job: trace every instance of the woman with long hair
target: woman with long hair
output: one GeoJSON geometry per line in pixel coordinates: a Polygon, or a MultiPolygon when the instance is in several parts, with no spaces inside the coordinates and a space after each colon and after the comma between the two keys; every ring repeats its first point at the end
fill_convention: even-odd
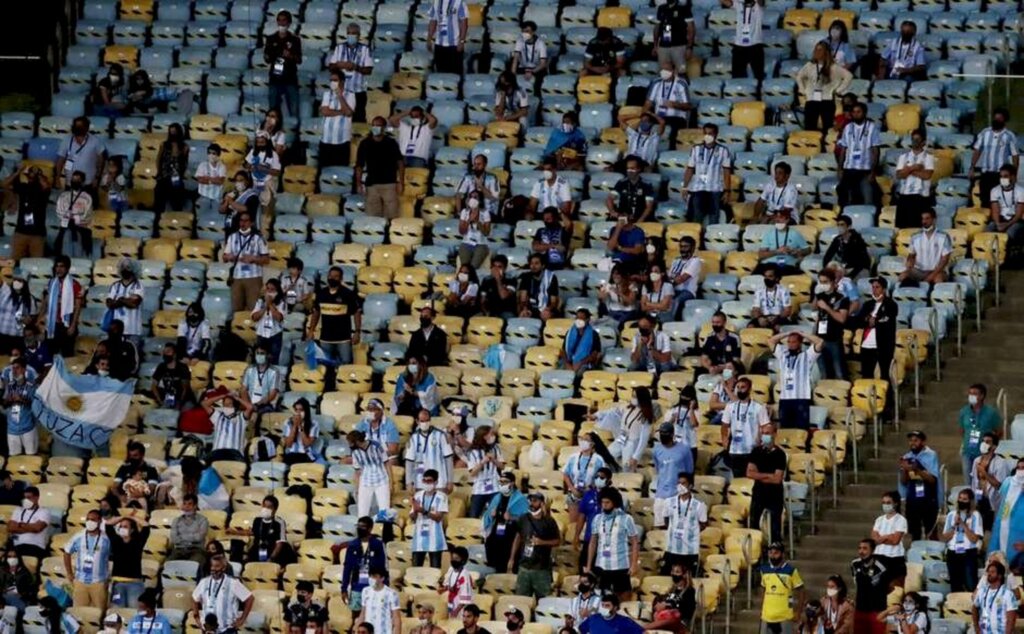
{"type": "Polygon", "coordinates": [[[822,608],[822,612],[824,631],[829,634],[854,634],[854,606],[848,595],[848,586],[842,577],[838,575],[833,575],[827,578],[825,595],[820,600],[822,608]]]}
{"type": "Polygon", "coordinates": [[[929,634],[931,622],[928,613],[928,597],[913,591],[905,594],[900,605],[893,606],[879,614],[879,620],[883,620],[894,626],[893,634],[929,634]]]}
{"type": "Polygon", "coordinates": [[[833,126],[835,118],[835,97],[845,93],[853,78],[850,72],[840,65],[835,64],[827,42],[823,41],[815,45],[812,54],[812,59],[804,65],[798,73],[796,79],[800,93],[804,100],[804,129],[809,130],[818,130],[826,132],[833,126]]]}
{"type": "Polygon", "coordinates": [[[279,363],[280,355],[283,345],[283,321],[287,312],[286,298],[278,278],[270,278],[265,284],[263,297],[259,298],[251,313],[251,319],[256,325],[257,344],[267,350],[270,363],[275,365],[279,363]]]}
{"type": "Polygon", "coordinates": [[[467,261],[461,265],[455,278],[448,283],[448,294],[445,300],[447,314],[461,317],[468,319],[479,313],[479,282],[476,271],[467,261]]]}
{"type": "Polygon", "coordinates": [[[309,402],[306,398],[300,398],[292,406],[292,415],[285,423],[282,430],[283,437],[282,444],[284,453],[283,458],[285,463],[289,464],[319,462],[320,458],[314,447],[319,435],[319,427],[312,417],[312,409],[309,402]]]}
{"type": "Polygon", "coordinates": [[[586,432],[579,435],[578,441],[579,451],[571,456],[563,469],[563,481],[567,495],[567,503],[571,523],[576,523],[579,511],[578,505],[587,491],[593,487],[597,472],[603,467],[611,467],[618,471],[619,466],[606,447],[599,434],[592,432],[586,432]]]}
{"type": "Polygon", "coordinates": [[[620,327],[627,322],[636,318],[639,305],[639,291],[627,273],[622,268],[618,263],[612,269],[609,281],[601,285],[598,292],[598,298],[605,308],[608,316],[616,320],[620,327]]]}
{"type": "Polygon", "coordinates": [[[157,161],[157,173],[154,197],[154,209],[158,214],[164,210],[169,203],[172,210],[183,210],[186,198],[185,179],[187,171],[189,148],[185,142],[183,127],[177,123],[172,123],[168,128],[167,137],[158,150],[157,161]]]}
{"type": "Polygon", "coordinates": [[[264,118],[257,132],[261,131],[266,132],[269,136],[270,143],[274,150],[282,161],[286,151],[286,136],[283,130],[283,117],[279,108],[272,108],[266,111],[264,118]]]}
{"type": "Polygon", "coordinates": [[[836,19],[829,26],[829,35],[826,41],[834,62],[847,70],[852,72],[857,60],[855,52],[849,42],[849,35],[846,23],[840,19],[836,19]]]}
{"type": "Polygon", "coordinates": [[[674,320],[673,308],[674,294],[674,286],[666,280],[665,267],[659,260],[650,263],[646,281],[644,285],[644,291],[640,299],[641,311],[656,319],[660,323],[666,323],[674,320]]]}
{"type": "Polygon", "coordinates": [[[476,428],[471,446],[466,456],[469,473],[473,481],[469,513],[470,518],[480,518],[487,507],[491,499],[498,491],[499,474],[503,471],[505,463],[498,441],[496,430],[488,425],[484,425],[476,428]]]}
{"type": "Polygon", "coordinates": [[[871,532],[871,538],[877,543],[873,555],[887,568],[890,586],[902,586],[907,570],[903,537],[907,534],[908,526],[906,518],[900,513],[901,497],[897,491],[890,491],[882,496],[882,514],[876,519],[871,532]]]}
{"type": "Polygon", "coordinates": [[[38,302],[31,294],[26,274],[16,270],[9,285],[5,283],[0,284],[0,354],[10,354],[14,347],[24,350],[22,343],[25,326],[35,322],[38,314],[38,302]]]}
{"type": "Polygon", "coordinates": [[[955,509],[947,512],[941,538],[947,542],[946,561],[952,592],[973,592],[978,583],[979,551],[984,535],[984,529],[981,515],[975,508],[975,497],[972,490],[968,488],[960,491],[957,496],[957,504],[955,509]]]}
{"type": "Polygon", "coordinates": [[[646,451],[652,426],[656,419],[654,405],[649,388],[641,386],[634,389],[634,395],[623,413],[618,435],[609,448],[610,453],[621,461],[625,472],[635,472],[643,454],[646,451]]]}

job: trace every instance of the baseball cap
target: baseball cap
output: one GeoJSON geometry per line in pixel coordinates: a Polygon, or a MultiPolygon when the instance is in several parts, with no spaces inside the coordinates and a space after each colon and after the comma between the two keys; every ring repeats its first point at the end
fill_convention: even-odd
{"type": "Polygon", "coordinates": [[[480,608],[474,604],[467,604],[463,609],[464,612],[470,613],[478,617],[483,613],[480,608]]]}
{"type": "Polygon", "coordinates": [[[504,616],[516,616],[519,620],[525,621],[525,617],[523,612],[519,608],[512,607],[504,612],[504,616]]]}
{"type": "Polygon", "coordinates": [[[543,493],[539,492],[532,492],[526,496],[530,499],[537,499],[544,502],[546,499],[543,493]]]}
{"type": "Polygon", "coordinates": [[[659,434],[675,434],[675,429],[673,423],[667,422],[663,422],[658,429],[659,434]]]}
{"type": "Polygon", "coordinates": [[[927,439],[925,432],[918,430],[913,430],[907,433],[907,439],[915,437],[925,440],[927,439]]]}
{"type": "Polygon", "coordinates": [[[768,550],[776,550],[781,552],[785,550],[784,545],[781,541],[774,541],[768,546],[768,550]]]}

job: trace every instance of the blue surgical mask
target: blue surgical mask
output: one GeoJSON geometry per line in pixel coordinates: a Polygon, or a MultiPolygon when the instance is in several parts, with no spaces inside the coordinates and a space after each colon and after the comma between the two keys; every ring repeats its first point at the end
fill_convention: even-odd
{"type": "Polygon", "coordinates": [[[644,121],[640,123],[639,128],[641,132],[645,133],[649,133],[653,127],[652,123],[644,121]]]}
{"type": "Polygon", "coordinates": [[[358,43],[358,35],[352,34],[347,34],[346,41],[348,45],[352,46],[358,43]]]}
{"type": "Polygon", "coordinates": [[[371,129],[371,134],[374,136],[379,136],[383,134],[383,128],[380,126],[372,126],[371,129]]]}
{"type": "Polygon", "coordinates": [[[761,440],[762,444],[767,445],[771,444],[773,440],[773,436],[770,434],[762,434],[761,436],[761,440]]]}

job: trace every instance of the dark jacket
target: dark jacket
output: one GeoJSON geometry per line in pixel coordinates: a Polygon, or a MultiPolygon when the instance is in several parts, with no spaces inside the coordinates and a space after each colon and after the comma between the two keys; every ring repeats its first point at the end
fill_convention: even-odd
{"type": "MultiPolygon", "coordinates": [[[[342,592],[359,591],[368,584],[361,583],[359,578],[364,552],[362,541],[357,538],[348,543],[345,549],[341,587],[342,592]]],[[[370,569],[377,567],[387,569],[387,561],[384,542],[376,536],[371,536],[368,545],[369,560],[368,565],[370,569]]],[[[388,584],[388,575],[385,575],[384,583],[388,584]]]]}
{"type": "Polygon", "coordinates": [[[843,265],[848,277],[856,277],[861,271],[870,269],[871,259],[867,246],[862,236],[856,231],[851,229],[849,239],[844,243],[840,236],[836,236],[829,245],[823,257],[823,266],[827,266],[831,261],[838,261],[843,265]]]}
{"type": "Polygon", "coordinates": [[[37,577],[24,566],[20,566],[16,572],[12,573],[5,566],[4,570],[0,572],[0,584],[5,590],[12,587],[16,589],[18,595],[28,604],[35,604],[37,599],[39,587],[39,581],[37,577]]]}
{"type": "Polygon", "coordinates": [[[447,334],[435,323],[428,339],[424,337],[423,329],[413,332],[407,351],[407,358],[425,358],[429,367],[448,366],[447,334]]]}
{"type": "MultiPolygon", "coordinates": [[[[896,333],[898,326],[897,320],[898,312],[898,304],[888,296],[882,300],[882,305],[876,316],[875,322],[877,346],[881,349],[894,349],[896,344],[896,333]]],[[[877,301],[872,297],[864,303],[859,316],[860,327],[865,329],[868,325],[868,320],[874,311],[877,301]]]]}

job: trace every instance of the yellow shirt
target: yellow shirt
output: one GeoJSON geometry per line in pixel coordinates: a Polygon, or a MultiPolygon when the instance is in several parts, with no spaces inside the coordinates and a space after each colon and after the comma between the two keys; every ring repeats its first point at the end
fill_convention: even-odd
{"type": "Polygon", "coordinates": [[[795,590],[803,586],[803,581],[795,567],[790,562],[786,562],[777,568],[765,563],[761,568],[761,585],[764,591],[764,595],[761,618],[765,623],[779,623],[792,620],[794,616],[793,595],[795,590]]]}

